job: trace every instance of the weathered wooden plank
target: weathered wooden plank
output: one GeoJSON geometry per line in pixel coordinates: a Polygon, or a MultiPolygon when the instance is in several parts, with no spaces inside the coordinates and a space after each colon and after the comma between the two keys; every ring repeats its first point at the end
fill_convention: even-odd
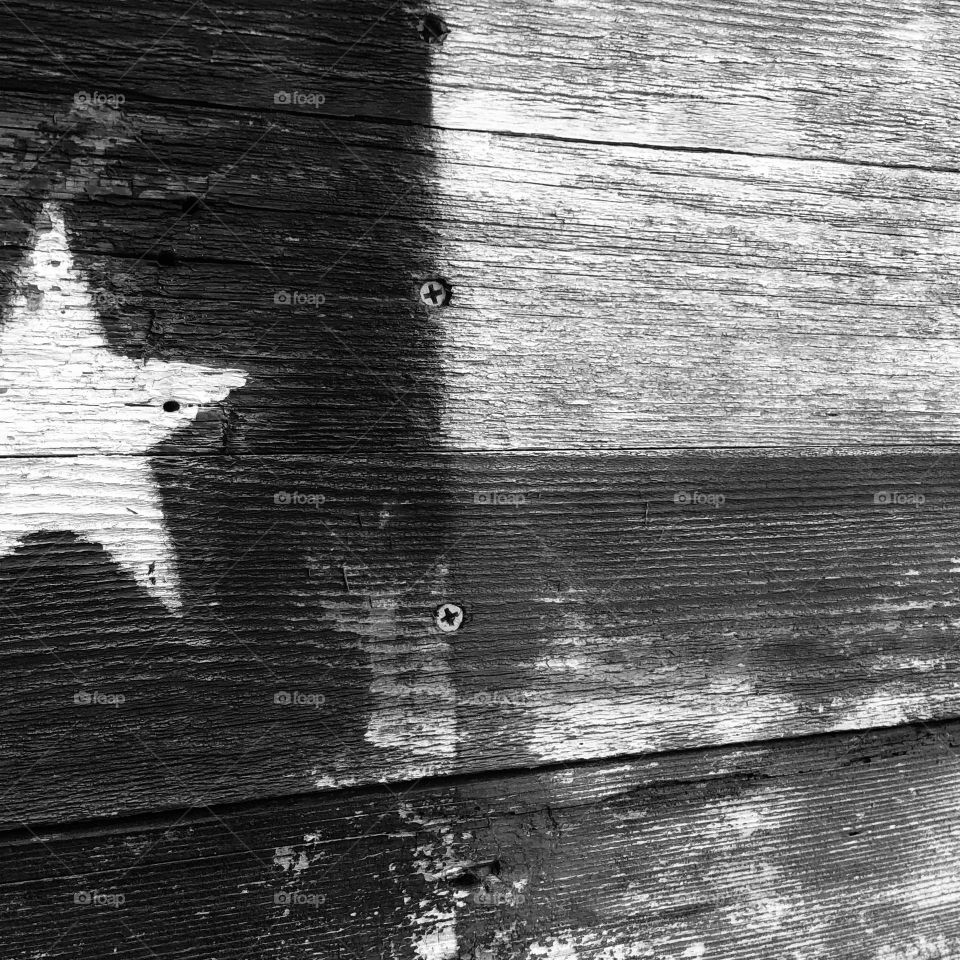
{"type": "Polygon", "coordinates": [[[693,3],[646,0],[625,6],[613,0],[567,0],[560,6],[545,0],[500,5],[490,0],[466,0],[449,9],[451,34],[433,65],[434,115],[440,126],[503,130],[530,135],[793,156],[956,168],[958,106],[950,91],[960,78],[960,8],[951,0],[907,0],[892,5],[876,0],[842,0],[812,7],[797,0],[697,0],[693,3]]]}
{"type": "Polygon", "coordinates": [[[814,9],[795,0],[701,0],[695,3],[634,2],[628,9],[612,0],[526,0],[505,5],[483,0],[464,0],[441,10],[451,30],[443,45],[429,48],[416,35],[417,20],[429,5],[329,0],[306,9],[293,2],[195,5],[179,0],[162,7],[144,1],[68,6],[83,15],[65,17],[63,4],[42,0],[15,0],[5,5],[0,25],[5,42],[0,84],[5,89],[125,97],[128,103],[186,103],[303,112],[319,118],[361,116],[553,137],[907,164],[956,166],[958,110],[950,91],[960,78],[960,14],[954,2],[907,0],[892,6],[876,0],[842,0],[814,9]]]}
{"type": "Polygon", "coordinates": [[[144,477],[128,482],[131,458],[10,458],[0,461],[0,534],[22,537],[0,560],[0,780],[13,786],[2,800],[2,821],[68,819],[315,790],[351,784],[721,744],[958,715],[959,462],[955,451],[789,458],[766,455],[305,458],[155,458],[151,463],[162,523],[137,500],[144,477]],[[66,490],[78,518],[96,517],[103,534],[43,513],[44,492],[66,490]],[[438,631],[433,612],[443,600],[463,605],[467,621],[453,634],[438,631]]]}
{"type": "MultiPolygon", "coordinates": [[[[344,450],[366,433],[373,444],[419,448],[441,440],[459,449],[768,446],[943,442],[960,440],[957,366],[960,193],[947,174],[792,161],[654,152],[459,133],[427,134],[400,127],[341,126],[338,134],[295,116],[274,127],[263,115],[234,116],[198,108],[161,115],[127,112],[130,145],[118,144],[114,166],[95,154],[101,139],[85,128],[103,112],[71,114],[52,126],[75,147],[36,163],[52,133],[36,130],[42,100],[24,98],[0,126],[34,133],[19,161],[11,141],[6,157],[13,186],[5,202],[4,290],[22,267],[31,226],[45,197],[62,194],[74,258],[113,349],[130,356],[225,366],[242,371],[246,383],[165,443],[164,449],[344,450]],[[440,312],[419,302],[419,283],[436,272],[453,281],[455,298],[440,312]],[[281,291],[297,291],[319,302],[295,307],[273,302],[281,291]],[[207,208],[185,214],[182,204],[208,187],[207,208]],[[176,267],[157,264],[166,249],[179,258],[176,267]]],[[[117,443],[106,433],[64,452],[113,452],[117,443]]],[[[40,453],[47,448],[28,435],[11,453],[40,453]]],[[[71,403],[104,402],[97,382],[71,403]]]]}
{"type": "Polygon", "coordinates": [[[164,419],[161,404],[171,398],[191,412],[192,425],[160,441],[174,449],[221,449],[243,434],[243,419],[233,411],[238,384],[219,406],[165,392],[163,377],[157,388],[86,375],[83,391],[75,390],[77,375],[56,375],[56,353],[70,369],[88,360],[70,345],[100,322],[109,350],[145,364],[188,363],[224,367],[254,392],[253,405],[263,426],[273,422],[287,449],[311,447],[311,424],[319,426],[321,448],[352,449],[370,433],[377,447],[424,446],[423,432],[436,427],[438,392],[435,325],[417,296],[421,280],[433,275],[431,229],[420,187],[432,166],[407,154],[408,168],[390,173],[392,159],[367,150],[392,183],[371,189],[378,173],[362,171],[353,147],[328,134],[308,197],[297,196],[304,174],[296,159],[307,145],[263,143],[251,162],[267,169],[263,180],[251,179],[242,158],[259,145],[246,124],[232,123],[232,146],[198,134],[198,120],[186,110],[144,142],[149,122],[117,132],[98,110],[76,111],[53,130],[38,130],[39,106],[34,100],[25,113],[9,113],[1,124],[10,136],[3,227],[8,246],[4,251],[5,326],[33,318],[31,335],[3,356],[6,422],[2,426],[2,453],[128,452],[125,435],[109,430],[65,436],[49,424],[115,405],[128,420],[132,400],[145,424],[164,419]],[[50,200],[61,207],[68,235],[59,244],[33,228],[59,218],[50,200]],[[320,204],[303,221],[283,227],[283,218],[306,200],[320,204]],[[102,156],[112,132],[126,144],[111,167],[102,156]],[[251,209],[264,216],[263,239],[250,244],[251,209]],[[385,221],[384,213],[406,195],[403,213],[411,222],[385,221]],[[245,184],[224,203],[210,196],[227,183],[245,184]],[[47,410],[24,431],[23,405],[47,410]],[[36,244],[59,249],[40,258],[49,266],[37,268],[36,244]],[[22,120],[35,138],[28,149],[17,133],[22,120]],[[311,248],[300,253],[295,232],[305,229],[311,248]],[[36,353],[49,372],[38,385],[36,353]],[[324,297],[336,293],[341,303],[325,309],[324,297]],[[62,318],[62,324],[42,320],[44,310],[62,318]],[[177,139],[163,147],[164,133],[175,130],[177,139]],[[319,304],[295,302],[299,293],[319,304]],[[78,196],[99,198],[85,207],[78,196]],[[268,239],[267,219],[278,232],[268,239]]]}
{"type": "Polygon", "coordinates": [[[417,35],[419,16],[407,4],[389,0],[325,0],[308,8],[289,0],[240,4],[175,2],[162,7],[154,3],[114,0],[96,9],[81,1],[62,4],[42,0],[5,6],[0,22],[6,41],[0,80],[2,90],[65,93],[86,102],[169,103],[253,107],[283,113],[303,110],[318,118],[361,115],[420,123],[429,122],[429,48],[417,35]]]}
{"type": "Polygon", "coordinates": [[[157,958],[375,957],[429,960],[578,960],[802,957],[806,960],[946,960],[960,952],[960,826],[957,807],[959,726],[903,730],[664,757],[640,762],[434,783],[430,787],[304,798],[301,802],[186,812],[104,830],[100,824],[81,830],[33,830],[5,836],[0,849],[0,921],[7,958],[109,957],[134,951],[157,958]]]}

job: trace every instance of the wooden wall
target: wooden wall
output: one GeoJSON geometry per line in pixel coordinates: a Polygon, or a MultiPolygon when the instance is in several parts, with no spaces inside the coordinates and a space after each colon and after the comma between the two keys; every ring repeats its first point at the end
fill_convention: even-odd
{"type": "Polygon", "coordinates": [[[0,939],[9,958],[388,958],[947,960],[960,956],[960,827],[956,818],[960,596],[957,100],[960,7],[950,2],[616,4],[610,0],[459,1],[444,8],[383,0],[86,3],[9,0],[0,11],[0,770],[0,939]],[[419,287],[437,276],[452,285],[447,306],[426,306],[419,287]],[[434,612],[449,601],[466,612],[460,630],[438,630],[434,612]]]}

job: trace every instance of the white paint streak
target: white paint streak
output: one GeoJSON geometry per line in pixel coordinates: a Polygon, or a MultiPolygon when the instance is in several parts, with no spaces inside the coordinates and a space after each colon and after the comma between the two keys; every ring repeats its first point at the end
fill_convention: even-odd
{"type": "Polygon", "coordinates": [[[942,693],[936,695],[910,691],[894,684],[855,698],[835,698],[830,705],[832,710],[838,711],[839,715],[831,726],[835,729],[862,729],[879,726],[892,726],[930,718],[934,715],[936,702],[943,699],[942,693]]]}
{"type": "Polygon", "coordinates": [[[307,869],[311,863],[305,850],[297,851],[292,847],[288,846],[276,847],[273,861],[275,865],[287,872],[292,870],[293,874],[298,874],[307,869]]]}
{"type": "MultiPolygon", "coordinates": [[[[147,454],[152,446],[196,418],[200,404],[216,402],[246,381],[240,370],[220,370],[187,363],[139,362],[111,351],[87,286],[74,265],[67,240],[63,216],[58,206],[47,202],[40,220],[49,219],[49,229],[38,229],[34,245],[19,273],[16,292],[0,329],[0,450],[4,455],[100,453],[147,454]],[[161,404],[170,399],[181,403],[176,413],[165,413],[161,404]]],[[[177,566],[149,462],[139,457],[114,457],[109,462],[89,455],[57,461],[0,460],[0,557],[13,551],[31,534],[43,531],[68,531],[104,547],[136,583],[175,612],[180,606],[177,566]]]]}
{"type": "Polygon", "coordinates": [[[685,729],[691,738],[719,743],[758,739],[766,733],[780,735],[781,729],[798,715],[798,704],[791,699],[770,694],[754,695],[752,691],[739,692],[736,685],[714,683],[703,692],[701,705],[684,696],[673,700],[656,699],[638,692],[624,690],[619,696],[591,697],[588,709],[562,700],[562,691],[549,703],[532,702],[528,710],[531,728],[528,748],[544,761],[557,762],[629,752],[648,752],[676,747],[685,729]]]}
{"type": "Polygon", "coordinates": [[[426,931],[414,939],[414,950],[421,960],[454,960],[458,955],[459,950],[455,927],[455,915],[451,912],[444,913],[436,909],[413,919],[415,924],[426,926],[426,931]]]}
{"type": "MultiPolygon", "coordinates": [[[[421,611],[430,609],[435,600],[428,596],[419,604],[406,603],[406,608],[416,607],[417,614],[405,613],[396,596],[378,589],[366,589],[360,571],[355,575],[354,594],[318,597],[320,623],[340,633],[359,636],[371,669],[370,692],[371,708],[364,739],[367,743],[383,752],[383,779],[416,779],[448,773],[453,768],[457,746],[456,697],[450,673],[448,640],[421,611]]],[[[345,757],[344,766],[334,770],[315,768],[310,773],[317,788],[339,787],[355,781],[350,759],[345,757]]]]}
{"type": "Polygon", "coordinates": [[[393,597],[372,598],[363,634],[367,639],[373,677],[369,686],[374,705],[365,737],[368,742],[417,767],[419,776],[442,773],[454,758],[456,747],[456,725],[455,696],[449,673],[449,645],[438,632],[430,633],[411,625],[414,635],[398,636],[397,603],[393,597]]]}

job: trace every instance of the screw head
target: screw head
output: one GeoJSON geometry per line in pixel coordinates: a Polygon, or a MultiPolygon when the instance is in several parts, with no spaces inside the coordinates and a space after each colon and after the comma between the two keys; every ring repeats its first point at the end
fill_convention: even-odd
{"type": "Polygon", "coordinates": [[[437,626],[442,632],[453,632],[457,630],[462,626],[464,619],[464,610],[458,604],[448,602],[440,605],[434,612],[434,619],[437,626]]]}
{"type": "Polygon", "coordinates": [[[430,307],[440,307],[444,306],[449,302],[452,291],[451,285],[441,278],[436,278],[427,281],[420,287],[420,298],[423,303],[430,307]]]}
{"type": "Polygon", "coordinates": [[[429,44],[442,44],[450,32],[448,26],[442,18],[434,14],[427,14],[418,22],[417,32],[421,39],[429,44]]]}

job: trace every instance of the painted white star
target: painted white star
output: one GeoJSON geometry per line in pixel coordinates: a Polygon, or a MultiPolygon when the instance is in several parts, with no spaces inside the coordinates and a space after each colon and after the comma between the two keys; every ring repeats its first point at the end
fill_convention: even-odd
{"type": "Polygon", "coordinates": [[[14,551],[25,537],[40,531],[70,531],[88,541],[101,544],[137,582],[174,612],[181,606],[175,555],[163,515],[158,489],[146,456],[152,446],[195,418],[201,404],[216,402],[246,382],[244,372],[176,362],[134,360],[111,351],[86,282],[72,262],[61,210],[53,202],[45,204],[33,248],[22,264],[10,305],[0,327],[0,557],[14,551]],[[174,412],[163,409],[168,400],[180,405],[174,412]]]}

